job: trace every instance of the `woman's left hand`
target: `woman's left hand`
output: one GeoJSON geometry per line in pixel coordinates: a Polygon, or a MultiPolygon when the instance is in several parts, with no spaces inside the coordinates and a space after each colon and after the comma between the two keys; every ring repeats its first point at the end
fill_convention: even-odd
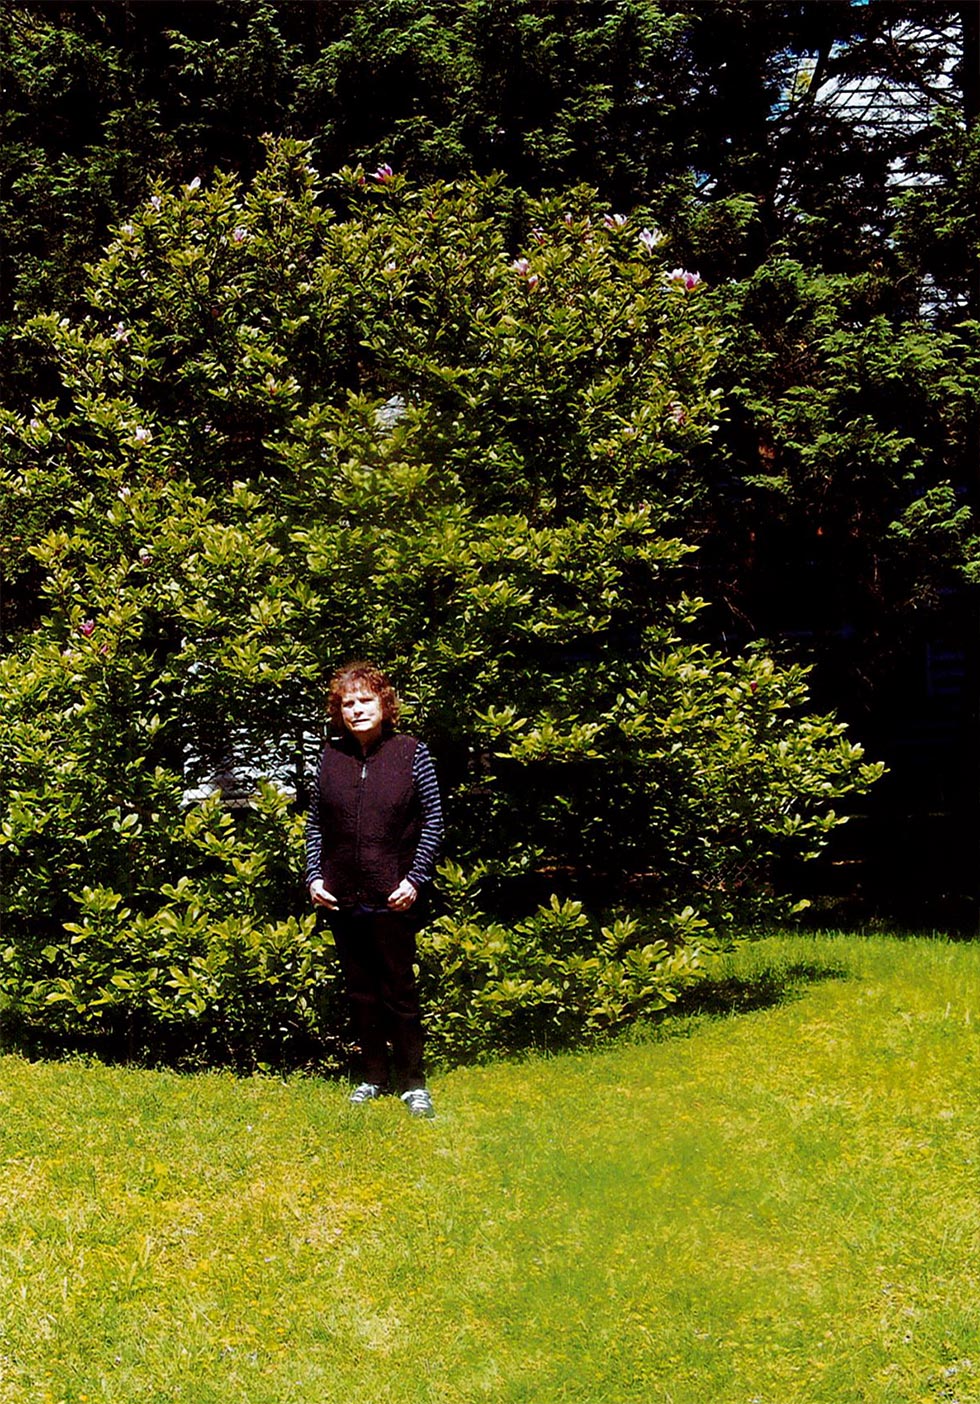
{"type": "Polygon", "coordinates": [[[401,881],[398,886],[388,897],[388,907],[393,910],[402,911],[409,909],[414,903],[418,895],[415,886],[406,878],[401,881]]]}

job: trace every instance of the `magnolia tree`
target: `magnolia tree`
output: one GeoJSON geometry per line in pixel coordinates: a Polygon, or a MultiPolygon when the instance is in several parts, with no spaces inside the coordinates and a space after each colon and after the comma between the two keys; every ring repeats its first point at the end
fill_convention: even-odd
{"type": "Polygon", "coordinates": [[[167,1025],[173,1043],[253,1060],[285,1046],[336,1048],[339,1023],[325,933],[305,907],[300,872],[303,769],[316,759],[326,677],[339,662],[366,655],[387,667],[438,759],[450,810],[449,855],[442,872],[443,908],[422,942],[435,1045],[449,1055],[602,1030],[660,1007],[704,971],[709,953],[776,905],[769,874],[775,855],[812,853],[838,821],[833,803],[877,774],[832,718],[807,714],[804,671],[757,652],[729,661],[689,641],[701,601],[684,596],[677,571],[689,550],[679,534],[717,413],[708,382],[717,346],[694,272],[671,266],[669,241],[576,191],[559,200],[520,204],[494,180],[415,189],[385,167],[320,179],[301,145],[279,142],[249,189],[229,177],[152,195],[91,268],[84,317],[39,316],[22,331],[49,366],[45,401],[3,415],[2,547],[10,641],[0,672],[4,935],[0,978],[11,1012],[49,1030],[127,1035],[142,1048],[167,1025]]]}

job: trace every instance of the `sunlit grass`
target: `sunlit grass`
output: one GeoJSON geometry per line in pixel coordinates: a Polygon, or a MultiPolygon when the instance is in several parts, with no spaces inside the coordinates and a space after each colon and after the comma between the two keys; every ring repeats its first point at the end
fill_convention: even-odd
{"type": "Polygon", "coordinates": [[[350,1110],[338,1084],[162,1073],[88,1065],[0,1060],[0,1404],[172,1404],[431,1404],[482,1400],[763,1404],[980,1400],[980,1212],[977,1017],[980,946],[876,937],[770,939],[742,953],[727,974],[728,1003],[751,1012],[690,1017],[602,1052],[452,1071],[435,1078],[436,1122],[416,1123],[393,1101],[350,1110]]]}

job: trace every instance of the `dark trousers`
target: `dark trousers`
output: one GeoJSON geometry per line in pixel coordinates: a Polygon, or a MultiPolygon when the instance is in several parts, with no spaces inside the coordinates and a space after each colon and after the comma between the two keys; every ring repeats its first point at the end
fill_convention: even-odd
{"type": "Polygon", "coordinates": [[[407,914],[385,911],[338,912],[331,920],[351,1014],[354,1036],[360,1048],[360,1080],[391,1088],[398,1093],[425,1086],[423,1062],[423,1034],[414,964],[416,957],[416,923],[407,914]]]}

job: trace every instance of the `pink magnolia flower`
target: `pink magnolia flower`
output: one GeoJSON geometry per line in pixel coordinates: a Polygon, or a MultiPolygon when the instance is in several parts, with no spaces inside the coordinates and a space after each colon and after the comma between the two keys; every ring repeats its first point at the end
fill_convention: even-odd
{"type": "Polygon", "coordinates": [[[543,245],[546,241],[546,236],[544,230],[539,227],[535,227],[530,230],[530,237],[536,244],[543,245]]]}
{"type": "Polygon", "coordinates": [[[128,237],[134,235],[134,226],[128,222],[121,225],[121,232],[123,235],[128,237]]]}
{"type": "Polygon", "coordinates": [[[189,183],[186,188],[189,194],[190,193],[194,192],[200,188],[201,184],[201,178],[196,175],[189,183]]]}
{"type": "Polygon", "coordinates": [[[249,231],[244,226],[237,226],[232,232],[231,238],[234,243],[239,244],[243,243],[249,236],[249,231]]]}
{"type": "Polygon", "coordinates": [[[80,633],[86,638],[91,636],[94,632],[96,626],[95,621],[91,619],[87,619],[78,626],[80,633]]]}
{"type": "Polygon", "coordinates": [[[668,408],[668,415],[673,422],[679,426],[683,425],[687,419],[687,415],[683,406],[674,401],[668,408]]]}
{"type": "Polygon", "coordinates": [[[126,344],[129,340],[129,332],[122,322],[116,324],[113,333],[113,339],[118,342],[126,344]]]}
{"type": "Polygon", "coordinates": [[[534,290],[539,285],[540,279],[540,275],[532,270],[529,259],[522,257],[517,259],[510,265],[511,269],[526,280],[526,285],[529,290],[534,290]]]}
{"type": "Polygon", "coordinates": [[[641,244],[648,252],[653,252],[658,246],[664,242],[666,236],[658,229],[643,228],[640,232],[638,237],[641,244]]]}
{"type": "Polygon", "coordinates": [[[603,221],[606,228],[612,230],[623,227],[627,222],[627,216],[619,213],[606,214],[603,221]]]}
{"type": "Polygon", "coordinates": [[[387,163],[381,163],[377,169],[373,174],[373,178],[379,182],[384,183],[391,180],[394,175],[392,167],[387,163]]]}
{"type": "Polygon", "coordinates": [[[152,436],[150,430],[143,426],[138,426],[134,432],[134,437],[137,442],[142,443],[148,442],[152,436]]]}
{"type": "Polygon", "coordinates": [[[162,200],[160,196],[155,194],[150,197],[149,203],[153,209],[159,211],[162,205],[162,200]]]}
{"type": "Polygon", "coordinates": [[[675,268],[667,275],[669,280],[675,283],[682,284],[686,290],[692,290],[700,284],[701,280],[699,273],[686,270],[682,268],[675,268]]]}

